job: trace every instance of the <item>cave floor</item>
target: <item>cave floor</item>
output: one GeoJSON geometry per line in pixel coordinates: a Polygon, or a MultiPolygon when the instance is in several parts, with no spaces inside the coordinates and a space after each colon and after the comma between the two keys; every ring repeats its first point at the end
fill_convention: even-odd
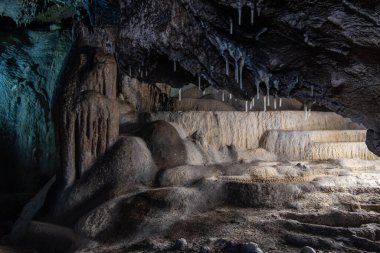
{"type": "MultiPolygon", "coordinates": [[[[207,246],[214,252],[240,252],[239,247],[248,242],[257,243],[264,252],[299,252],[303,246],[311,246],[319,252],[380,252],[380,163],[376,161],[350,160],[341,160],[337,161],[305,162],[259,162],[248,165],[238,164],[227,166],[229,170],[221,175],[211,175],[204,179],[207,183],[226,186],[221,194],[226,194],[227,204],[174,217],[175,221],[158,235],[153,233],[144,240],[124,248],[119,245],[110,250],[109,245],[97,245],[94,249],[98,252],[199,252],[202,246],[207,246]],[[179,250],[173,246],[178,238],[185,238],[189,244],[185,249],[179,250]],[[263,168],[260,173],[259,167],[263,168]]],[[[218,189],[209,186],[208,191],[218,189]]],[[[177,205],[184,204],[177,199],[177,205]]],[[[171,186],[178,189],[184,186],[171,186]]],[[[181,184],[186,184],[183,180],[181,184]]]]}

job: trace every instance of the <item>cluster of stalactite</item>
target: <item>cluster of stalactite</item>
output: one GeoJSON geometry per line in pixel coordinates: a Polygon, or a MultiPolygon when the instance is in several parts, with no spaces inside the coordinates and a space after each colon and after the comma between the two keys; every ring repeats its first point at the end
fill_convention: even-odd
{"type": "Polygon", "coordinates": [[[64,187],[70,186],[78,179],[93,165],[97,158],[104,154],[107,149],[115,142],[119,133],[118,129],[119,121],[119,111],[116,96],[117,66],[113,56],[105,53],[101,50],[87,47],[83,47],[76,50],[72,57],[65,73],[62,85],[61,110],[61,116],[58,125],[60,131],[61,149],[61,170],[64,187]]]}

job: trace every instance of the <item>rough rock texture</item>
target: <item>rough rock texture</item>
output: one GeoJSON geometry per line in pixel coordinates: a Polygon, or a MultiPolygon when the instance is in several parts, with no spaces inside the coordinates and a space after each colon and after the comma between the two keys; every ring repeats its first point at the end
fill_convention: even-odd
{"type": "Polygon", "coordinates": [[[171,225],[180,219],[185,217],[195,211],[205,210],[218,203],[215,193],[218,189],[214,188],[208,193],[206,186],[204,189],[179,187],[175,188],[165,188],[146,191],[129,196],[125,196],[106,203],[88,214],[81,219],[76,226],[78,231],[88,237],[98,241],[115,242],[119,242],[126,245],[140,241],[148,236],[167,230],[171,225]]]}
{"type": "Polygon", "coordinates": [[[168,105],[171,88],[169,85],[163,84],[155,84],[141,83],[136,79],[132,79],[125,75],[121,85],[121,93],[123,96],[123,101],[129,105],[134,111],[139,112],[149,112],[154,111],[165,110],[168,105]]]}
{"type": "Polygon", "coordinates": [[[365,145],[366,130],[325,130],[303,131],[281,130],[273,130],[266,132],[262,139],[261,146],[267,150],[287,159],[294,160],[322,160],[346,158],[377,159],[378,157],[369,151],[365,145]]]}
{"type": "MultiPolygon", "coordinates": [[[[120,18],[117,41],[111,41],[117,54],[119,66],[127,72],[128,66],[132,66],[132,76],[139,76],[139,68],[146,68],[148,76],[142,78],[147,81],[177,83],[176,85],[196,80],[199,74],[202,78],[202,85],[206,82],[216,87],[229,90],[237,97],[251,99],[259,90],[264,94],[277,94],[283,97],[290,96],[300,99],[310,106],[315,102],[365,125],[368,128],[378,132],[379,118],[377,100],[379,93],[379,69],[378,60],[379,45],[378,2],[374,1],[356,2],[349,0],[326,2],[322,1],[281,1],[269,0],[252,3],[251,1],[199,1],[187,0],[151,1],[147,3],[136,0],[119,2],[120,18]],[[238,21],[238,8],[241,8],[241,26],[238,21]],[[251,8],[254,15],[253,26],[251,22],[251,8]],[[230,67],[229,76],[226,75],[226,65],[230,67]],[[230,23],[234,28],[230,35],[230,23]]],[[[375,142],[369,147],[376,147],[377,139],[369,134],[367,143],[375,142]]]]}
{"type": "Polygon", "coordinates": [[[149,148],[158,167],[162,169],[169,168],[185,164],[187,159],[187,155],[185,146],[183,141],[175,128],[167,122],[163,121],[155,121],[142,128],[138,134],[140,136],[145,140],[149,148]]]}
{"type": "MultiPolygon", "coordinates": [[[[52,109],[54,104],[60,74],[71,47],[72,42],[68,31],[38,31],[24,30],[13,33],[0,31],[0,194],[7,193],[34,192],[47,180],[54,174],[57,161],[57,144],[55,138],[52,109]]],[[[2,202],[2,206],[12,205],[2,202]]]]}
{"type": "Polygon", "coordinates": [[[304,130],[323,130],[346,129],[359,128],[348,119],[347,119],[333,113],[318,112],[312,113],[309,119],[305,121],[303,112],[280,111],[280,112],[219,112],[160,112],[151,114],[151,120],[164,120],[170,122],[176,123],[184,129],[188,136],[194,135],[204,142],[219,148],[227,146],[234,145],[238,148],[248,150],[260,147],[260,141],[264,134],[269,130],[281,129],[304,130]]]}
{"type": "Polygon", "coordinates": [[[61,166],[59,176],[60,183],[65,187],[70,186],[86,172],[96,160],[99,157],[114,143],[119,133],[119,115],[118,104],[116,98],[116,90],[117,68],[114,57],[99,50],[87,47],[81,47],[76,50],[69,62],[61,82],[63,87],[61,93],[59,110],[60,114],[57,126],[59,130],[59,134],[61,147],[61,166]]]}
{"type": "Polygon", "coordinates": [[[151,154],[145,143],[142,139],[135,137],[121,137],[105,155],[102,159],[98,162],[82,177],[75,182],[72,186],[66,190],[58,203],[54,206],[54,210],[50,213],[51,219],[62,224],[69,225],[76,221],[76,219],[95,207],[119,195],[133,190],[141,186],[152,186],[157,170],[157,168],[154,162],[151,154]]]}

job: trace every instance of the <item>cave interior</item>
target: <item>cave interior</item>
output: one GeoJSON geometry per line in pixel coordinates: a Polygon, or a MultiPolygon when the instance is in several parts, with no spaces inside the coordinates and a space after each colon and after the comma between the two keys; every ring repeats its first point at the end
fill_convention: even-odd
{"type": "Polygon", "coordinates": [[[56,0],[0,0],[0,253],[109,253],[113,252],[286,253],[380,252],[380,0],[56,0]]]}

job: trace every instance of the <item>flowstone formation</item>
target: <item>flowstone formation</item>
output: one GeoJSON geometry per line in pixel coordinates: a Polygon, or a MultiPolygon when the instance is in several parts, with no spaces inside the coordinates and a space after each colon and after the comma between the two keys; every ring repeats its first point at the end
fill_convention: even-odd
{"type": "MultiPolygon", "coordinates": [[[[379,116],[377,101],[379,93],[380,2],[374,1],[342,1],[208,0],[99,0],[83,1],[69,0],[27,1],[19,0],[0,2],[0,24],[8,25],[0,47],[2,76],[0,88],[5,98],[1,104],[0,122],[17,147],[22,147],[26,158],[46,170],[44,176],[55,174],[25,206],[18,217],[0,217],[0,251],[11,252],[253,252],[380,252],[380,209],[379,116]]],[[[33,170],[32,173],[43,182],[48,181],[33,170]]]]}

